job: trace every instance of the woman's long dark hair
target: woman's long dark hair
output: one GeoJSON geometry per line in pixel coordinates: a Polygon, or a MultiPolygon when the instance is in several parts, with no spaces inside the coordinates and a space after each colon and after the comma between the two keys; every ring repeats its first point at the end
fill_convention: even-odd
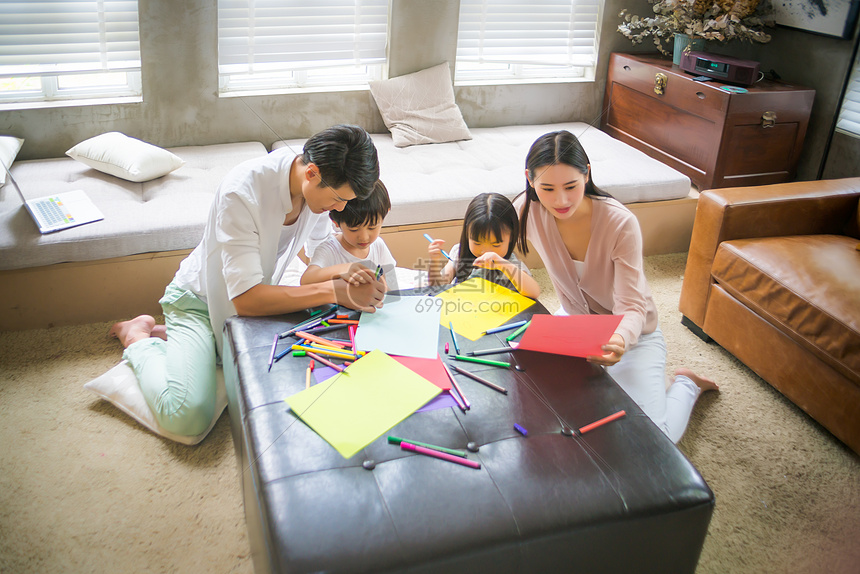
{"type": "MultiPolygon", "coordinates": [[[[537,139],[531,146],[526,159],[526,166],[529,176],[526,180],[526,189],[516,197],[525,194],[526,198],[519,217],[520,223],[520,231],[518,237],[518,244],[520,252],[525,256],[528,252],[526,230],[531,204],[539,200],[535,189],[529,181],[529,177],[533,182],[538,177],[541,169],[554,165],[563,164],[573,167],[585,175],[589,175],[589,168],[590,162],[586,153],[578,139],[568,131],[564,130],[545,134],[537,139]]],[[[585,187],[585,195],[594,198],[605,198],[612,197],[600,190],[593,183],[593,178],[589,177],[585,187]]]]}
{"type": "Polygon", "coordinates": [[[505,259],[510,258],[515,246],[519,231],[519,224],[515,208],[509,198],[497,193],[482,193],[475,197],[470,203],[466,211],[460,241],[459,261],[455,273],[455,282],[460,283],[471,275],[476,256],[472,252],[469,246],[469,238],[477,241],[492,238],[501,243],[503,230],[508,230],[510,234],[510,240],[505,259]]]}

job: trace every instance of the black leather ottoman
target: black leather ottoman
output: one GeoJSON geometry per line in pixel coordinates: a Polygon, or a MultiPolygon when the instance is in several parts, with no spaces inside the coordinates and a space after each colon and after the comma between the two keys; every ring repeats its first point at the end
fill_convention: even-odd
{"type": "MultiPolygon", "coordinates": [[[[306,318],[307,312],[288,316],[264,318],[232,318],[226,323],[224,365],[232,430],[239,464],[247,522],[256,572],[625,572],[694,572],[713,510],[714,496],[695,468],[604,372],[581,359],[520,351],[514,356],[524,372],[457,363],[509,389],[507,396],[460,375],[456,377],[472,406],[467,413],[451,408],[414,414],[386,434],[461,450],[475,442],[480,451],[468,455],[483,465],[478,470],[404,451],[387,443],[385,435],[348,461],[289,411],[284,398],[304,388],[305,359],[285,358],[266,371],[273,335],[306,318]],[[562,434],[563,426],[578,428],[623,409],[628,416],[580,436],[562,434]],[[514,430],[514,422],[528,430],[526,437],[514,430]]],[[[499,346],[507,332],[473,342],[462,340],[462,351],[499,346]]],[[[449,340],[448,330],[442,329],[440,345],[449,340]]],[[[546,312],[539,305],[530,312],[546,312]]]]}

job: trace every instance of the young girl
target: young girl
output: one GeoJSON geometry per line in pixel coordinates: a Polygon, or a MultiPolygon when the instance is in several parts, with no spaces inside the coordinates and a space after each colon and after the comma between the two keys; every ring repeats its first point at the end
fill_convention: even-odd
{"type": "Polygon", "coordinates": [[[565,130],[546,134],[533,143],[526,160],[526,189],[514,202],[520,213],[521,227],[518,239],[520,251],[526,255],[529,240],[544,262],[565,314],[615,314],[623,317],[617,329],[603,349],[606,354],[588,357],[589,361],[606,367],[609,374],[673,442],[678,442],[684,433],[693,407],[701,392],[719,389],[714,382],[683,368],[676,370],[673,384],[666,391],[665,378],[666,349],[663,335],[658,325],[657,311],[644,273],[641,234],[636,217],[619,202],[596,189],[591,180],[589,160],[577,138],[565,130]]]}
{"type": "Polygon", "coordinates": [[[430,260],[430,285],[439,285],[453,282],[458,283],[474,276],[478,276],[516,291],[527,297],[537,299],[540,294],[539,286],[526,267],[513,252],[519,231],[519,222],[513,205],[505,196],[495,193],[484,193],[475,197],[468,206],[464,219],[464,224],[459,245],[453,246],[446,265],[443,256],[442,247],[445,240],[438,239],[431,242],[428,249],[430,260]]]}

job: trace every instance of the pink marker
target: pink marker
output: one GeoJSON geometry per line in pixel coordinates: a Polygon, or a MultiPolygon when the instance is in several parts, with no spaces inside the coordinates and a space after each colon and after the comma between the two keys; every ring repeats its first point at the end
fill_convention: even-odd
{"type": "Polygon", "coordinates": [[[400,446],[402,450],[407,450],[417,452],[417,453],[441,459],[477,469],[481,469],[481,465],[479,462],[455,456],[445,453],[426,448],[406,442],[401,442],[400,446]]]}
{"type": "Polygon", "coordinates": [[[447,355],[449,352],[449,343],[446,342],[445,345],[444,350],[447,355]]]}

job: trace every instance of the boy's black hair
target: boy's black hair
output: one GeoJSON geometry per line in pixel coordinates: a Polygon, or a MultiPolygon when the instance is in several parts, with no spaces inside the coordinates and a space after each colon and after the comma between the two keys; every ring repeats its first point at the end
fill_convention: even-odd
{"type": "Polygon", "coordinates": [[[459,283],[465,280],[471,275],[476,257],[471,251],[469,245],[469,240],[494,239],[501,242],[502,238],[502,231],[507,230],[511,233],[508,248],[504,258],[509,259],[514,249],[519,230],[519,221],[515,208],[507,197],[497,193],[483,193],[473,198],[466,210],[460,241],[460,248],[458,264],[455,270],[455,282],[459,283]]]}
{"type": "Polygon", "coordinates": [[[329,218],[340,226],[355,227],[367,224],[372,226],[383,220],[390,210],[391,206],[389,195],[386,187],[381,181],[377,180],[369,196],[364,199],[355,199],[348,201],[342,211],[330,210],[329,218]]]}
{"type": "Polygon", "coordinates": [[[350,125],[337,125],[317,133],[307,140],[303,148],[302,161],[305,165],[312,163],[319,168],[321,179],[321,187],[338,188],[347,183],[358,198],[365,198],[370,194],[379,176],[378,154],[374,144],[367,132],[362,128],[350,125]]]}

